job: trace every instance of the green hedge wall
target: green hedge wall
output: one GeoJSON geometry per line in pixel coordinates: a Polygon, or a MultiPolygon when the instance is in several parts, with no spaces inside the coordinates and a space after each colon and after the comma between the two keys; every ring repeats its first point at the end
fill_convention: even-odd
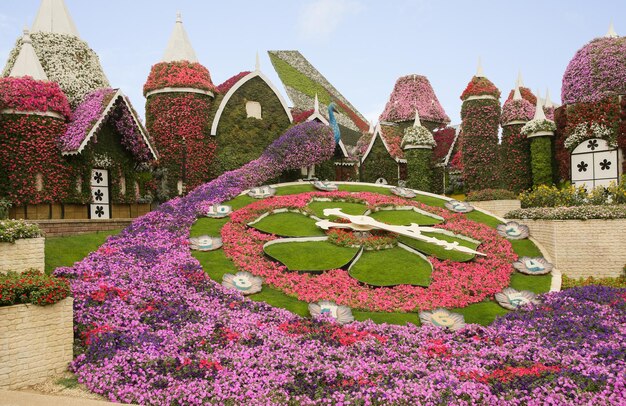
{"type": "Polygon", "coordinates": [[[433,149],[410,149],[405,151],[405,157],[407,161],[407,187],[428,192],[433,192],[433,180],[432,159],[433,149]]]}
{"type": "Polygon", "coordinates": [[[368,156],[361,166],[361,180],[364,182],[374,182],[379,178],[384,178],[391,184],[397,185],[398,179],[398,165],[386,149],[383,143],[379,137],[377,137],[368,156]]]}
{"type": "Polygon", "coordinates": [[[530,143],[528,138],[520,134],[523,124],[503,126],[502,139],[500,146],[499,160],[501,169],[500,174],[499,187],[513,192],[518,193],[531,187],[533,182],[530,159],[530,143]]]}
{"type": "Polygon", "coordinates": [[[553,181],[552,142],[551,137],[533,137],[530,142],[532,176],[533,186],[546,185],[551,185],[553,181]]]}

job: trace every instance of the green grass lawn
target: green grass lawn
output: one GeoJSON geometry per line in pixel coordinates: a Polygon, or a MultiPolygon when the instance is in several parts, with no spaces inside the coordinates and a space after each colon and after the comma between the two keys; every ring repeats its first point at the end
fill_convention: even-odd
{"type": "Polygon", "coordinates": [[[421,257],[404,249],[397,247],[379,251],[366,251],[354,265],[350,270],[350,275],[360,281],[373,286],[390,286],[403,284],[425,286],[429,286],[431,279],[432,267],[428,261],[421,257]]]}
{"type": "Polygon", "coordinates": [[[340,201],[334,202],[312,201],[307,207],[311,209],[314,215],[320,218],[328,218],[332,220],[336,218],[336,216],[326,216],[322,213],[324,209],[333,208],[337,208],[342,209],[343,213],[351,215],[360,215],[364,214],[367,210],[367,206],[359,203],[343,202],[340,201]]]}
{"type": "Polygon", "coordinates": [[[197,237],[203,235],[216,236],[220,236],[222,226],[231,220],[228,216],[225,218],[218,219],[208,218],[199,218],[194,224],[191,230],[190,237],[197,237]]]}
{"type": "Polygon", "coordinates": [[[442,223],[442,221],[437,219],[417,212],[413,210],[380,210],[371,214],[370,217],[371,217],[378,221],[393,225],[409,225],[413,223],[423,226],[429,226],[442,223]]]}
{"type": "Polygon", "coordinates": [[[114,230],[112,231],[106,231],[62,237],[46,237],[45,244],[45,273],[49,274],[58,267],[66,266],[70,266],[79,261],[103,244],[110,235],[118,234],[121,230],[114,230]]]}
{"type": "MultiPolygon", "coordinates": [[[[299,213],[285,212],[283,213],[271,214],[251,226],[260,231],[267,233],[285,237],[325,236],[325,232],[315,225],[316,220],[299,213]]],[[[195,224],[191,231],[194,232],[195,224]]]]}
{"type": "MultiPolygon", "coordinates": [[[[448,259],[460,262],[470,261],[476,255],[453,250],[447,250],[443,247],[428,243],[408,237],[400,236],[399,241],[419,251],[443,260],[448,259]]],[[[463,239],[443,234],[426,232],[422,232],[422,234],[429,237],[433,237],[450,242],[459,242],[459,245],[465,246],[475,250],[477,249],[479,245],[463,239]]]]}
{"type": "Polygon", "coordinates": [[[349,263],[358,252],[358,248],[341,247],[326,241],[308,241],[306,242],[295,242],[281,243],[270,245],[265,248],[265,253],[275,259],[287,266],[290,271],[319,271],[340,268],[349,263]]]}

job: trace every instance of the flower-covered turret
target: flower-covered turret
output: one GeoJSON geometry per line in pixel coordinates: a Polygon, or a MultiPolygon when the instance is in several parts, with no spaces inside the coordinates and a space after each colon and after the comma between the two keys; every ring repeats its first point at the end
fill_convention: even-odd
{"type": "Polygon", "coordinates": [[[160,155],[160,164],[163,171],[161,198],[166,199],[194,188],[209,179],[209,170],[214,154],[216,145],[209,133],[211,107],[217,90],[212,81],[208,69],[199,63],[183,24],[181,14],[177,13],[175,25],[162,60],[153,66],[144,87],[144,94],[146,98],[146,125],[155,142],[160,155]]]}
{"type": "Polygon", "coordinates": [[[544,112],[543,106],[539,97],[537,97],[537,101],[534,118],[522,127],[521,134],[531,139],[530,145],[531,153],[531,166],[533,182],[534,186],[545,184],[549,185],[553,183],[552,162],[552,140],[556,127],[555,122],[547,119],[544,112]]]}
{"type": "Polygon", "coordinates": [[[477,72],[461,95],[462,102],[461,119],[462,117],[461,148],[462,165],[464,169],[463,175],[466,187],[469,191],[473,191],[498,187],[500,173],[497,160],[498,137],[501,109],[499,100],[500,92],[490,80],[486,78],[479,59],[477,72]]]}
{"type": "Polygon", "coordinates": [[[432,164],[433,149],[436,145],[433,135],[428,129],[421,124],[418,110],[415,110],[414,125],[405,129],[401,144],[407,164],[407,187],[431,192],[433,183],[433,162],[432,164]]]}
{"type": "Polygon", "coordinates": [[[626,37],[621,37],[616,34],[611,24],[609,31],[604,37],[593,40],[576,52],[573,58],[569,63],[563,76],[562,85],[562,104],[570,104],[585,102],[593,102],[601,100],[610,95],[626,94],[626,37]]]}
{"type": "Polygon", "coordinates": [[[537,97],[537,103],[535,109],[535,113],[533,119],[526,124],[522,129],[522,134],[530,138],[534,137],[543,136],[550,136],[554,135],[556,128],[554,121],[547,119],[540,99],[537,97]]]}
{"type": "MultiPolygon", "coordinates": [[[[518,77],[516,81],[516,88],[518,88],[522,99],[526,100],[530,103],[533,110],[529,119],[531,119],[534,114],[534,107],[537,101],[537,98],[529,88],[524,86],[523,80],[521,72],[519,72],[518,77]]],[[[512,100],[515,94],[515,88],[509,92],[507,100],[512,100]]]]}
{"type": "Polygon", "coordinates": [[[425,76],[414,74],[400,77],[397,81],[384,110],[380,117],[380,121],[397,122],[409,122],[413,120],[416,109],[423,120],[433,124],[431,127],[439,127],[450,122],[450,119],[439,102],[435,93],[429,81],[425,76]]]}

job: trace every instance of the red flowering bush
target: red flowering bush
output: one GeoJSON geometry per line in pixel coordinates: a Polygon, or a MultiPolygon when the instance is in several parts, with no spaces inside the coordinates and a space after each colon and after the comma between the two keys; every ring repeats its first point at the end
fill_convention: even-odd
{"type": "Polygon", "coordinates": [[[56,83],[36,80],[31,77],[27,76],[18,78],[10,77],[0,78],[0,110],[9,109],[20,111],[56,112],[62,115],[67,119],[71,116],[71,112],[68,99],[56,83]]]}
{"type": "Polygon", "coordinates": [[[314,110],[315,109],[310,109],[308,110],[292,110],[293,123],[295,124],[304,122],[305,121],[313,114],[314,110]]]}
{"type": "Polygon", "coordinates": [[[500,95],[500,92],[494,84],[488,79],[484,77],[478,77],[474,76],[467,86],[463,92],[461,96],[461,100],[465,100],[472,96],[484,96],[489,95],[499,99],[500,95]]]}
{"type": "Polygon", "coordinates": [[[434,130],[433,135],[436,145],[433,151],[433,159],[438,163],[444,160],[448,154],[456,135],[456,129],[452,127],[447,127],[435,132],[434,130]]]}
{"type": "Polygon", "coordinates": [[[228,92],[237,82],[250,73],[250,71],[243,71],[228,79],[217,87],[217,91],[221,94],[224,94],[228,92]]]}
{"type": "Polygon", "coordinates": [[[144,96],[152,91],[168,87],[177,88],[192,88],[214,92],[218,92],[211,80],[210,73],[205,67],[198,63],[194,63],[186,61],[179,61],[175,62],[163,62],[153,65],[147,81],[144,85],[144,96]]]}
{"type": "Polygon", "coordinates": [[[45,275],[36,270],[31,270],[20,274],[13,272],[5,274],[0,273],[0,306],[8,306],[16,304],[27,303],[43,306],[56,303],[64,299],[70,295],[70,286],[67,280],[45,275]]]}

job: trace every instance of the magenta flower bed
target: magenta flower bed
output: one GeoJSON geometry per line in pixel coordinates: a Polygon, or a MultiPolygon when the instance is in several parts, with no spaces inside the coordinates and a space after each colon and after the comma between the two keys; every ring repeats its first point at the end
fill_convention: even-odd
{"type": "MultiPolygon", "coordinates": [[[[626,291],[593,287],[547,296],[543,304],[496,321],[491,327],[470,326],[454,334],[427,327],[379,325],[368,322],[339,326],[327,320],[308,321],[283,310],[249,300],[209,280],[184,243],[200,206],[230,199],[244,189],[274,176],[276,172],[287,168],[275,150],[262,157],[199,188],[186,198],[173,200],[141,218],[74,267],[57,269],[56,274],[70,277],[75,301],[75,323],[81,351],[70,367],[90,389],[114,401],[161,405],[182,404],[473,404],[618,404],[626,401],[624,396],[626,291]]],[[[334,148],[332,131],[318,123],[305,123],[290,130],[273,146],[289,148],[304,142],[317,150],[299,165],[313,164],[331,156],[334,148]]]]}
{"type": "Polygon", "coordinates": [[[58,84],[51,82],[34,80],[32,77],[26,76],[17,78],[12,77],[0,78],[0,110],[5,109],[14,109],[18,111],[56,112],[62,115],[66,118],[69,118],[71,114],[69,103],[67,98],[60,88],[58,84]]]}
{"type": "Polygon", "coordinates": [[[396,83],[383,112],[379,119],[383,121],[411,121],[415,119],[415,111],[418,110],[421,119],[438,123],[449,123],[450,119],[439,102],[435,93],[429,81],[425,76],[417,75],[408,75],[399,78],[396,83]]]}
{"type": "Polygon", "coordinates": [[[78,149],[101,115],[115,93],[114,89],[105,88],[97,90],[87,95],[84,100],[75,110],[66,132],[60,139],[62,151],[74,151],[78,149]]]}
{"type": "Polygon", "coordinates": [[[295,195],[278,197],[253,203],[231,215],[232,221],[223,226],[222,235],[226,255],[231,258],[237,267],[264,278],[267,284],[301,300],[311,302],[322,300],[331,300],[350,307],[372,311],[404,311],[427,310],[439,307],[463,307],[490,297],[509,285],[510,275],[513,271],[512,264],[517,258],[509,241],[499,236],[495,229],[466,219],[464,215],[400,198],[365,192],[356,193],[342,192],[312,192],[295,195]],[[413,206],[443,217],[446,223],[434,226],[473,238],[482,242],[478,249],[488,257],[478,257],[470,262],[464,263],[428,258],[433,265],[432,282],[428,288],[404,285],[387,288],[372,288],[362,285],[345,270],[337,269],[327,271],[320,275],[291,272],[283,265],[274,262],[264,257],[263,244],[277,238],[246,227],[247,223],[254,220],[264,213],[281,208],[304,209],[314,197],[336,199],[359,199],[371,209],[380,206],[413,206]]]}

